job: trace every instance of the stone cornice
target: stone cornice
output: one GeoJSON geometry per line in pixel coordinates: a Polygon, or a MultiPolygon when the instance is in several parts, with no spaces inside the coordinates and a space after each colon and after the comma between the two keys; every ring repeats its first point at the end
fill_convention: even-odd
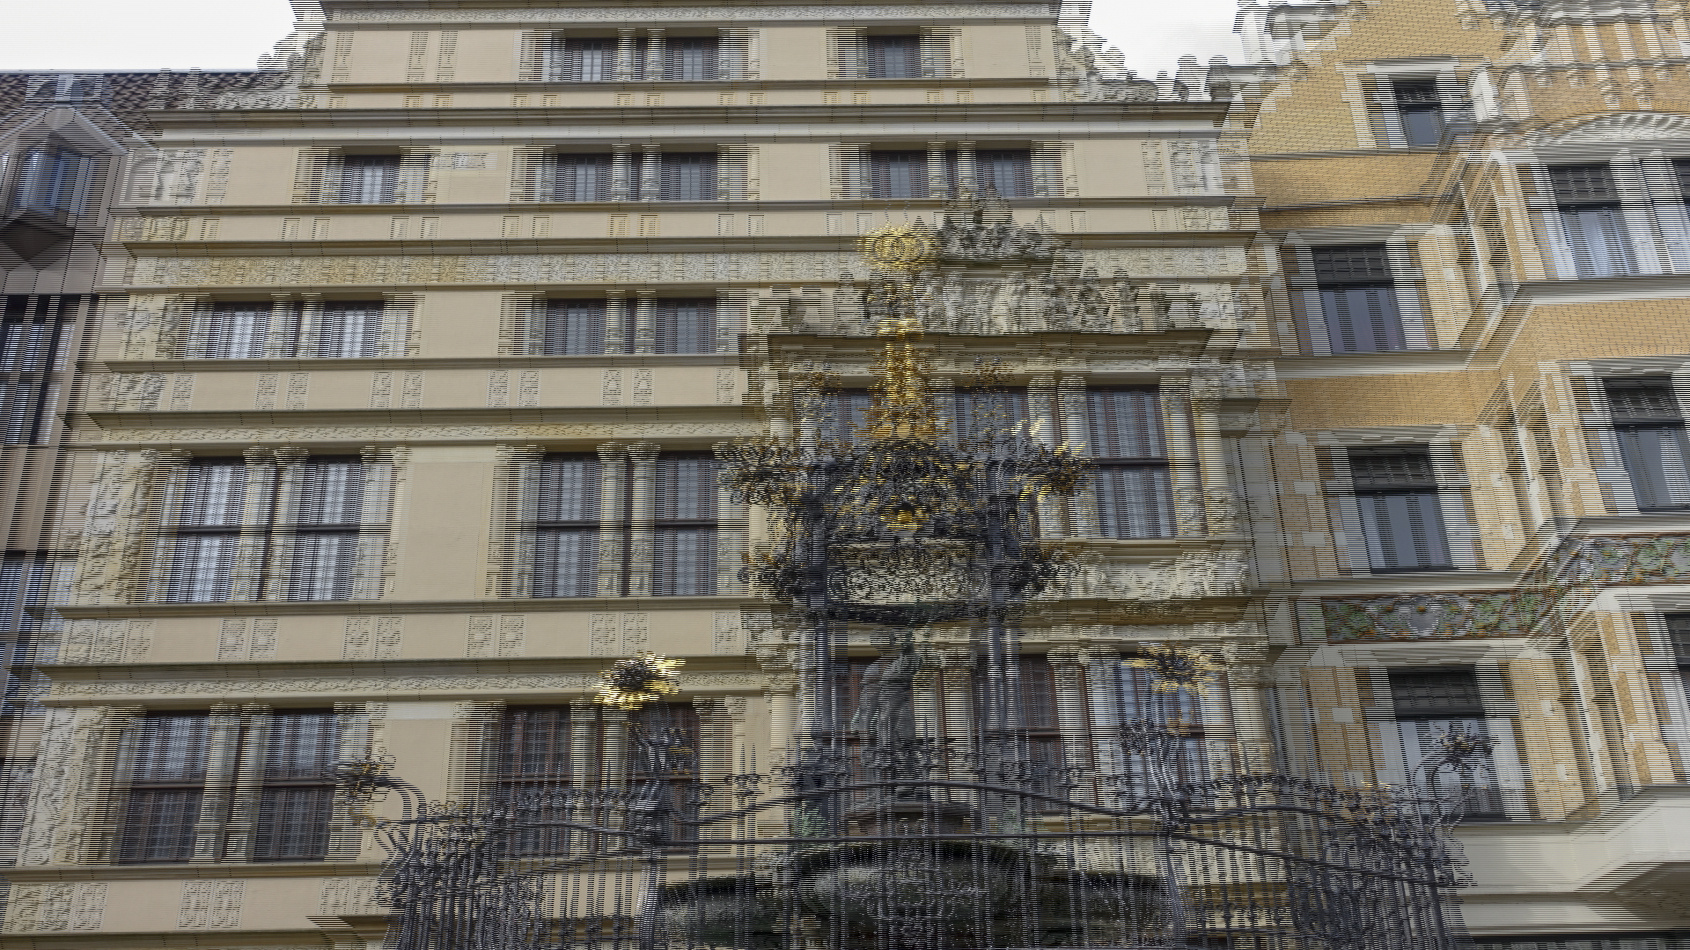
{"type": "Polygon", "coordinates": [[[1053,19],[1058,11],[1052,4],[1015,2],[951,4],[870,4],[702,5],[596,6],[549,3],[538,6],[508,2],[472,5],[456,3],[450,8],[431,7],[420,4],[357,3],[350,0],[329,0],[323,5],[333,27],[361,24],[451,24],[466,23],[549,24],[584,23],[596,25],[653,21],[665,24],[743,22],[761,24],[784,21],[821,23],[855,20],[882,22],[975,19],[1053,19]]]}
{"type": "Polygon", "coordinates": [[[351,616],[500,613],[576,613],[612,610],[713,610],[770,606],[766,600],[747,596],[717,596],[709,597],[619,598],[518,598],[491,600],[387,601],[325,601],[309,602],[263,601],[205,603],[155,603],[95,605],[68,605],[54,610],[67,619],[87,619],[189,617],[297,616],[308,615],[351,616]]]}

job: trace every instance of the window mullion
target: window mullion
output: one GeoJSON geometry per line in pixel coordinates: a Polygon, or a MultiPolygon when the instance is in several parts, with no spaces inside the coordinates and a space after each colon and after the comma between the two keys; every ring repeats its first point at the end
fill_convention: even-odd
{"type": "Polygon", "coordinates": [[[225,841],[230,830],[237,776],[244,773],[241,760],[243,721],[242,711],[234,705],[220,705],[212,707],[206,738],[206,764],[199,819],[195,827],[192,859],[193,863],[216,863],[225,859],[225,841]]]}
{"type": "MultiPolygon", "coordinates": [[[[218,778],[215,794],[224,796],[228,803],[226,810],[227,818],[221,861],[246,862],[252,859],[253,839],[260,816],[265,768],[265,755],[273,722],[270,708],[264,705],[250,704],[241,708],[238,723],[240,739],[238,750],[232,747],[226,752],[230,764],[218,778]]],[[[207,788],[208,800],[214,793],[213,778],[208,773],[207,788]]]]}

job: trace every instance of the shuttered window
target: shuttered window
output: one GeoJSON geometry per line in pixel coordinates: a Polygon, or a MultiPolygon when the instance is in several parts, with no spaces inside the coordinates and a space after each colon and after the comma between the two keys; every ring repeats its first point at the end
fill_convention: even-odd
{"type": "MultiPolygon", "coordinates": [[[[1453,729],[1482,737],[1489,737],[1484,704],[1473,668],[1428,670],[1401,669],[1389,671],[1390,696],[1405,760],[1403,765],[1411,776],[1427,757],[1437,756],[1436,740],[1453,729]]],[[[1453,800],[1465,796],[1468,803],[1464,817],[1479,820],[1507,817],[1494,763],[1488,752],[1477,759],[1471,774],[1443,772],[1429,781],[1423,772],[1415,778],[1432,790],[1453,800]]]]}
{"type": "Polygon", "coordinates": [[[313,457],[299,468],[298,502],[293,506],[293,523],[279,531],[291,545],[292,561],[287,580],[289,601],[326,601],[350,599],[356,572],[357,545],[363,510],[364,466],[357,457],[313,457]]]}
{"type": "Polygon", "coordinates": [[[1381,244],[1322,248],[1313,249],[1316,282],[1331,352],[1338,353],[1401,351],[1407,347],[1386,245],[1381,244]]]}
{"type": "Polygon", "coordinates": [[[888,200],[928,198],[930,189],[927,151],[912,150],[877,150],[869,152],[870,195],[875,198],[888,200]]]}
{"type": "Polygon", "coordinates": [[[335,785],[325,774],[337,756],[339,735],[335,715],[331,710],[278,712],[270,718],[252,857],[254,861],[321,861],[327,854],[335,785]]]}
{"type": "Polygon", "coordinates": [[[907,79],[921,78],[923,74],[921,56],[922,37],[918,34],[872,35],[863,38],[862,45],[864,59],[863,74],[868,78],[907,79]]]}
{"type": "Polygon", "coordinates": [[[1690,508],[1690,441],[1686,440],[1685,423],[1671,379],[1658,378],[1610,379],[1603,382],[1623,464],[1629,477],[1638,509],[1645,511],[1690,508]]]}
{"type": "Polygon", "coordinates": [[[1549,166],[1548,173],[1557,212],[1573,258],[1576,275],[1580,277],[1606,277],[1631,273],[1635,268],[1619,195],[1610,166],[1603,164],[1549,166]]]}
{"type": "Polygon", "coordinates": [[[209,720],[204,713],[190,714],[153,714],[143,720],[131,751],[133,764],[117,856],[118,862],[129,864],[186,862],[193,856],[196,830],[204,796],[208,752],[209,720]]]}
{"type": "Polygon", "coordinates": [[[662,354],[690,354],[713,353],[717,351],[717,301],[713,298],[659,298],[653,303],[655,351],[662,354]]]}
{"type": "Polygon", "coordinates": [[[1154,388],[1097,389],[1088,392],[1088,420],[1093,454],[1098,473],[1094,476],[1099,531],[1106,537],[1126,539],[1172,536],[1176,527],[1159,392],[1154,388]]]}
{"type": "Polygon", "coordinates": [[[341,203],[358,204],[386,204],[395,202],[400,162],[400,156],[396,154],[378,155],[342,155],[339,160],[339,177],[336,197],[341,203]]]}
{"type": "Polygon", "coordinates": [[[1429,452],[1423,447],[1350,448],[1348,459],[1372,571],[1379,572],[1442,570],[1453,568],[1442,514],[1437,479],[1429,452]]]}
{"type": "Polygon", "coordinates": [[[533,595],[537,597],[586,597],[598,594],[598,573],[601,475],[598,457],[586,454],[548,454],[541,459],[535,495],[533,570],[533,595]]]}
{"type": "Polygon", "coordinates": [[[553,201],[578,202],[609,201],[612,197],[612,181],[613,155],[609,153],[563,153],[552,156],[550,189],[546,196],[553,201]]]}
{"type": "Polygon", "coordinates": [[[219,602],[231,598],[235,558],[241,535],[246,483],[246,466],[241,459],[198,459],[179,476],[177,503],[169,562],[167,588],[162,599],[172,602],[219,602]]]}
{"type": "Polygon", "coordinates": [[[663,53],[663,79],[674,81],[709,81],[717,79],[719,74],[719,40],[715,37],[669,37],[664,40],[663,53]]]}
{"type": "Polygon", "coordinates": [[[545,303],[544,324],[540,351],[547,355],[587,355],[600,354],[605,351],[605,334],[606,304],[604,300],[552,299],[545,303]]]}
{"type": "Polygon", "coordinates": [[[705,454],[666,454],[658,457],[653,532],[653,576],[651,588],[653,596],[699,596],[716,594],[717,585],[717,492],[716,463],[713,457],[705,454]]]}

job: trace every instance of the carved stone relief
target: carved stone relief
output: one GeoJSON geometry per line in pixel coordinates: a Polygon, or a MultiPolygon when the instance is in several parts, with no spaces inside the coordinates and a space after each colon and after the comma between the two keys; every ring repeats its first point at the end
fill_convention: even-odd
{"type": "Polygon", "coordinates": [[[91,484],[78,551],[77,574],[73,590],[79,603],[121,599],[126,596],[135,580],[134,563],[140,530],[138,515],[144,504],[146,489],[157,457],[152,451],[140,452],[109,452],[101,454],[91,484]]]}
{"type": "Polygon", "coordinates": [[[84,882],[76,883],[20,885],[9,896],[4,928],[5,933],[84,931],[99,930],[102,924],[108,886],[103,883],[84,882]]]}
{"type": "Polygon", "coordinates": [[[233,929],[238,927],[244,899],[245,882],[237,880],[216,881],[182,881],[180,904],[177,927],[184,930],[233,929]]]}

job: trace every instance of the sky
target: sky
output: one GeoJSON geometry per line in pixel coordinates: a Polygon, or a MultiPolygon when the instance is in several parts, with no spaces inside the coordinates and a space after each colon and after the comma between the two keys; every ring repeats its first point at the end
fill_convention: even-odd
{"type": "MultiPolygon", "coordinates": [[[[9,0],[4,29],[0,29],[0,70],[248,68],[291,30],[293,16],[287,0],[9,0]]],[[[1204,62],[1217,53],[1239,60],[1237,41],[1230,31],[1235,8],[1233,0],[1093,0],[1092,29],[1122,50],[1126,66],[1152,78],[1159,70],[1174,70],[1178,56],[1191,52],[1204,62]]]]}

